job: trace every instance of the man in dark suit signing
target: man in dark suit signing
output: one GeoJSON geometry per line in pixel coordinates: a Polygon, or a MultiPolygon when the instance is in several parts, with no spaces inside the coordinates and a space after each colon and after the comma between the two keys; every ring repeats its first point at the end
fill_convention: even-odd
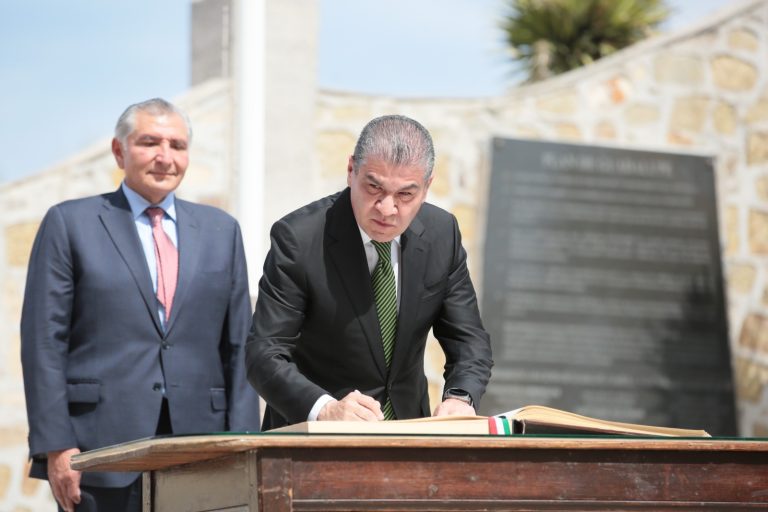
{"type": "Polygon", "coordinates": [[[473,415],[490,377],[492,363],[489,337],[482,325],[456,218],[450,214],[424,201],[433,176],[434,152],[431,136],[421,124],[404,116],[385,116],[372,120],[363,130],[348,164],[347,189],[298,209],[274,224],[246,352],[248,379],[268,403],[262,428],[268,429],[309,420],[364,420],[401,419],[430,416],[427,381],[424,371],[425,342],[431,328],[446,355],[444,395],[433,415],[473,415]]]}
{"type": "Polygon", "coordinates": [[[118,120],[112,145],[113,155],[126,176],[118,191],[54,205],[42,221],[31,253],[21,322],[22,356],[33,477],[47,478],[60,508],[70,512],[86,493],[93,496],[98,511],[141,511],[141,487],[138,473],[79,473],[69,468],[72,454],[158,434],[258,430],[258,398],[245,377],[243,347],[250,324],[251,313],[243,246],[238,224],[232,217],[217,209],[180,200],[173,194],[187,171],[190,129],[186,114],[160,98],[130,106],[118,120]]]}

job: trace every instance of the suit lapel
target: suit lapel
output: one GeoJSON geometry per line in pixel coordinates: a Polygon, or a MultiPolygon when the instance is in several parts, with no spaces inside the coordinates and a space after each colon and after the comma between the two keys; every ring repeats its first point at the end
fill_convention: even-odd
{"type": "Polygon", "coordinates": [[[400,272],[400,304],[399,308],[397,332],[390,372],[390,381],[394,379],[402,365],[403,360],[409,352],[409,344],[413,342],[412,334],[415,330],[413,324],[418,315],[420,300],[423,290],[423,278],[426,266],[428,248],[428,244],[422,237],[424,227],[417,215],[401,237],[400,272]]]}
{"type": "Polygon", "coordinates": [[[365,253],[360,235],[359,229],[355,221],[350,202],[349,189],[345,189],[328,211],[326,227],[326,241],[328,253],[348,295],[350,303],[355,312],[378,370],[384,380],[387,373],[383,348],[374,301],[370,273],[367,266],[365,253]]]}
{"type": "Polygon", "coordinates": [[[153,290],[152,283],[145,256],[142,249],[131,210],[122,191],[118,190],[114,193],[105,195],[105,201],[99,216],[107,232],[130,271],[147,307],[148,311],[158,331],[162,334],[162,329],[157,312],[157,301],[153,290]]]}
{"type": "Polygon", "coordinates": [[[201,237],[201,230],[196,218],[186,202],[176,199],[179,263],[179,268],[177,284],[173,300],[173,304],[169,323],[166,327],[166,336],[174,326],[180,310],[183,305],[185,295],[195,274],[199,260],[201,237]]]}

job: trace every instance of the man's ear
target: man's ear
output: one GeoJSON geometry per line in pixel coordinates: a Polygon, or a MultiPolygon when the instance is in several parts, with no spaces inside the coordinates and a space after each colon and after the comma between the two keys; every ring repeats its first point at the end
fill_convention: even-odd
{"type": "Polygon", "coordinates": [[[118,166],[120,169],[124,169],[124,158],[123,149],[120,143],[117,138],[113,138],[111,145],[112,152],[114,156],[118,166]]]}
{"type": "Polygon", "coordinates": [[[351,181],[352,175],[354,171],[354,155],[350,155],[348,161],[347,173],[348,172],[347,178],[347,182],[348,186],[351,186],[351,181]]]}
{"type": "Polygon", "coordinates": [[[425,185],[425,193],[427,192],[433,180],[434,176],[434,174],[431,174],[425,185]]]}

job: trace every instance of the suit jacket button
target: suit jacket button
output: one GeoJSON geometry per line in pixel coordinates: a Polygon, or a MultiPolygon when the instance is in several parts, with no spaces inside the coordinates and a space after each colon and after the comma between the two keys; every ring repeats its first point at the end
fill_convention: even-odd
{"type": "Polygon", "coordinates": [[[162,384],[157,382],[153,385],[152,389],[155,391],[160,391],[162,388],[162,384]]]}
{"type": "Polygon", "coordinates": [[[170,345],[170,344],[166,342],[162,342],[161,347],[164,351],[165,350],[169,349],[170,345]]]}

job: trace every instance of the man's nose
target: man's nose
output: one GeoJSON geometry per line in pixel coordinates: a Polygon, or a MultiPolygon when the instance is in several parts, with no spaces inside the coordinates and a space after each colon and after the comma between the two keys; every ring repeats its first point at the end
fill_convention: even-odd
{"type": "Polygon", "coordinates": [[[390,216],[396,214],[397,208],[393,195],[387,195],[378,202],[378,208],[380,212],[383,216],[390,216]]]}
{"type": "Polygon", "coordinates": [[[172,158],[172,152],[169,144],[159,144],[157,152],[155,158],[158,162],[165,163],[171,162],[172,158]]]}

